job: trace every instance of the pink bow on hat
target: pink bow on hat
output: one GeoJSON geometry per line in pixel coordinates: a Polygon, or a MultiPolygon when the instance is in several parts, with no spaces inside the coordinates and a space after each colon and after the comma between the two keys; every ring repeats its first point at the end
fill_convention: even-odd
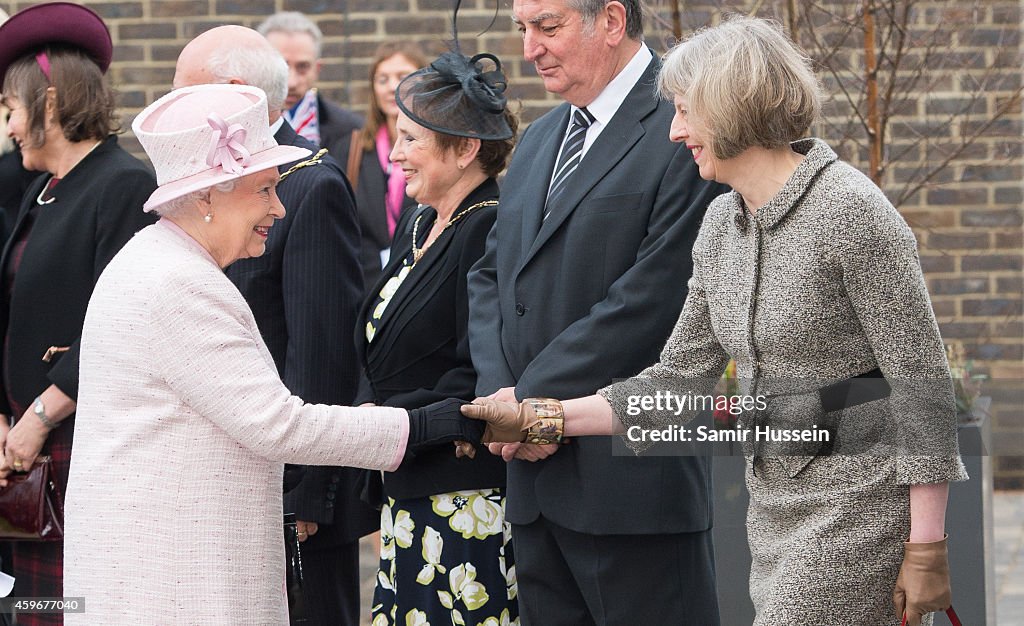
{"type": "Polygon", "coordinates": [[[206,161],[211,168],[220,165],[223,170],[235,174],[241,174],[244,167],[249,165],[251,157],[250,153],[243,143],[246,137],[247,131],[241,124],[235,124],[228,127],[224,119],[215,113],[210,113],[207,119],[210,126],[214,131],[211,142],[210,149],[206,161]]]}

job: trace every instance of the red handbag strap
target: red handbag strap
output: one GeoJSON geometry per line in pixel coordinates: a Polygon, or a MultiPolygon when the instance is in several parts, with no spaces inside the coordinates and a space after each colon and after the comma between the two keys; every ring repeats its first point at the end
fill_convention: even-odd
{"type": "MultiPolygon", "coordinates": [[[[952,606],[951,606],[945,611],[952,625],[953,626],[963,626],[958,616],[952,606]]],[[[907,621],[905,612],[901,622],[901,626],[906,626],[907,621]]]]}

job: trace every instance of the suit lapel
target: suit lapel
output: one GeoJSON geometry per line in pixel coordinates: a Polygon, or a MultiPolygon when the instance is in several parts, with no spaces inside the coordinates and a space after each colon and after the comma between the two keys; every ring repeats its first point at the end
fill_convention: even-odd
{"type": "MultiPolygon", "coordinates": [[[[449,259],[448,252],[454,241],[456,234],[464,224],[460,221],[443,231],[422,257],[393,296],[377,325],[377,334],[367,349],[367,363],[375,363],[388,356],[402,331],[432,299],[432,295],[441,281],[457,267],[457,259],[449,259]]],[[[452,215],[457,215],[469,207],[485,200],[498,200],[498,184],[492,179],[487,179],[466,197],[452,215]]],[[[417,231],[420,240],[424,241],[437,213],[431,207],[424,212],[417,231]]],[[[392,277],[401,265],[401,261],[392,261],[385,270],[385,276],[392,277]]],[[[410,244],[416,216],[412,214],[408,228],[410,244]]],[[[371,298],[375,301],[381,289],[377,287],[371,298]]],[[[396,237],[405,238],[402,233],[396,232],[396,237]]],[[[384,281],[379,281],[378,285],[383,286],[384,281]]]]}
{"type": "MultiPolygon", "coordinates": [[[[453,239],[454,226],[438,237],[424,256],[414,267],[393,296],[377,325],[378,334],[367,350],[367,362],[372,363],[388,356],[396,339],[408,323],[431,299],[422,292],[434,284],[437,273],[443,269],[443,261],[453,239]]],[[[422,237],[432,224],[425,217],[421,221],[418,233],[422,237]]],[[[393,265],[389,264],[390,276],[394,276],[401,264],[393,265]]],[[[379,294],[379,290],[374,295],[374,300],[379,294]]]]}
{"type": "Polygon", "coordinates": [[[521,257],[526,258],[542,227],[542,219],[549,182],[552,176],[559,149],[567,127],[571,108],[563,103],[564,111],[557,121],[555,128],[558,132],[551,132],[541,138],[531,166],[541,177],[536,184],[526,186],[518,191],[523,197],[519,205],[525,207],[522,213],[522,225],[523,231],[521,257]]]}
{"type": "MultiPolygon", "coordinates": [[[[637,83],[633,87],[608,124],[588,151],[554,203],[546,209],[549,213],[523,259],[522,267],[526,265],[576,209],[580,203],[645,134],[642,120],[658,107],[658,99],[654,96],[653,83],[659,61],[655,58],[650,63],[637,83]]],[[[557,144],[551,152],[553,161],[558,149],[557,144]]],[[[543,187],[545,197],[548,186],[538,184],[537,187],[543,187]]],[[[553,163],[548,170],[549,178],[553,163]]],[[[545,201],[541,198],[540,205],[545,201]]],[[[561,134],[558,138],[560,144],[561,134]]]]}

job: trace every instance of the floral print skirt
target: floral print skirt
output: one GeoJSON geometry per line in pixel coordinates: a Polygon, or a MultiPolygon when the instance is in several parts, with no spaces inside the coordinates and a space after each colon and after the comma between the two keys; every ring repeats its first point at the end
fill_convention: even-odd
{"type": "Polygon", "coordinates": [[[427,497],[402,500],[389,499],[381,511],[381,556],[372,608],[372,626],[518,626],[517,589],[510,525],[504,519],[505,497],[502,489],[484,489],[440,494],[427,497]]]}

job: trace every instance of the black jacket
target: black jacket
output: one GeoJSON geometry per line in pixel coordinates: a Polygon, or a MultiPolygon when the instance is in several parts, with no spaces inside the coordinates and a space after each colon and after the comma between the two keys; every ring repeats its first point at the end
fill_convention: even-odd
{"type": "Polygon", "coordinates": [[[0,335],[9,337],[6,363],[11,371],[3,371],[4,363],[0,363],[0,413],[10,414],[7,393],[25,408],[51,383],[73,399],[77,397],[79,378],[79,342],[88,303],[97,280],[109,261],[137,231],[154,222],[156,215],[144,213],[142,207],[157,185],[151,170],[119,146],[115,136],[110,136],[71,170],[51,191],[56,201],[39,207],[18,270],[11,299],[7,299],[6,271],[12,241],[20,235],[30,210],[50,176],[42,175],[28,188],[0,263],[0,297],[5,298],[0,310],[0,335]],[[52,346],[71,348],[66,352],[57,354],[48,364],[41,357],[52,346]],[[8,379],[12,388],[4,388],[8,379]]]}
{"type": "MultiPolygon", "coordinates": [[[[371,288],[361,311],[356,340],[360,361],[365,368],[366,382],[360,392],[359,402],[373,402],[378,405],[417,408],[445,398],[474,399],[476,375],[469,352],[467,276],[470,269],[483,253],[487,235],[498,212],[496,205],[475,209],[443,232],[411,271],[386,308],[372,342],[366,342],[365,324],[383,286],[396,272],[411,249],[413,224],[416,216],[422,214],[417,234],[421,244],[426,239],[436,215],[432,208],[408,212],[397,228],[390,261],[379,281],[371,288]]],[[[475,459],[455,458],[453,447],[449,443],[405,462],[394,472],[385,474],[384,481],[386,494],[399,500],[459,490],[503,487],[505,483],[504,461],[479,449],[475,459]]],[[[466,197],[452,216],[477,203],[498,198],[498,184],[489,178],[466,197]]]]}
{"type": "MultiPolygon", "coordinates": [[[[37,198],[51,176],[42,174],[29,186],[0,261],[0,338],[7,336],[6,359],[0,358],[0,413],[11,414],[8,396],[26,410],[36,396],[52,384],[76,401],[79,387],[79,356],[80,340],[89,301],[96,283],[107,264],[137,231],[154,222],[157,216],[143,212],[142,206],[157,186],[151,170],[118,146],[116,137],[111,136],[93,150],[50,191],[55,201],[38,207],[9,298],[6,265],[11,261],[12,241],[22,236],[37,198]],[[41,359],[49,347],[69,347],[46,363],[41,359]]],[[[71,414],[48,436],[42,452],[53,457],[53,476],[61,494],[66,492],[75,416],[71,414]]]]}

